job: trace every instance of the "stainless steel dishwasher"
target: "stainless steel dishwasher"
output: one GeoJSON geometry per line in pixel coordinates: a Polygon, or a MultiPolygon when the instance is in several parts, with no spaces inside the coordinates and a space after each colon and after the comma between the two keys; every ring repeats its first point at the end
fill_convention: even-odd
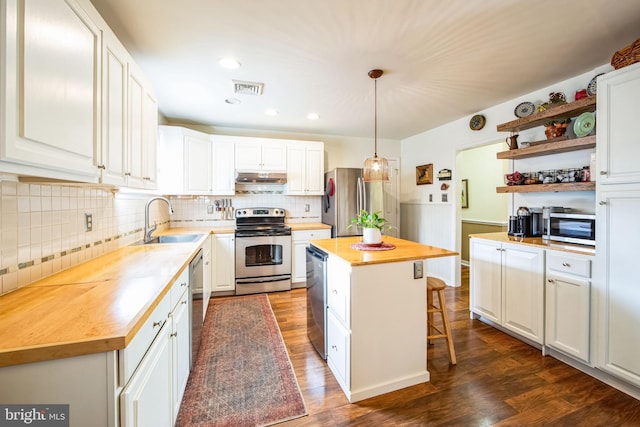
{"type": "Polygon", "coordinates": [[[327,360],[326,345],[326,312],[327,306],[326,301],[327,297],[326,284],[326,267],[328,254],[311,245],[307,247],[306,256],[307,278],[307,334],[310,341],[323,360],[327,360]]]}
{"type": "Polygon", "coordinates": [[[191,332],[190,341],[191,345],[190,364],[190,369],[193,368],[198,352],[200,346],[203,322],[203,251],[201,248],[196,255],[191,261],[189,267],[189,287],[191,294],[191,298],[189,299],[191,316],[191,332]]]}

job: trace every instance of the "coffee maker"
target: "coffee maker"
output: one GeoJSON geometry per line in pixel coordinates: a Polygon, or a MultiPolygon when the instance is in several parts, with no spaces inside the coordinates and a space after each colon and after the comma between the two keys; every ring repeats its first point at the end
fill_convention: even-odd
{"type": "Polygon", "coordinates": [[[542,208],[535,208],[519,207],[515,216],[510,216],[508,224],[508,234],[513,236],[522,237],[535,237],[543,235],[543,229],[542,208]]]}

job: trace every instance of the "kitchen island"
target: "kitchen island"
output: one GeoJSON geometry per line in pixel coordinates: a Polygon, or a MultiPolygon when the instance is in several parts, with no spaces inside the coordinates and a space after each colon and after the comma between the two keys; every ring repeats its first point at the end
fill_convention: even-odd
{"type": "Polygon", "coordinates": [[[347,237],[311,241],[311,245],[327,253],[327,362],[349,401],[354,402],[428,381],[427,360],[426,272],[424,272],[424,260],[437,257],[456,256],[457,252],[392,237],[384,236],[383,241],[396,247],[391,250],[357,250],[351,246],[361,241],[361,237],[347,237]]]}

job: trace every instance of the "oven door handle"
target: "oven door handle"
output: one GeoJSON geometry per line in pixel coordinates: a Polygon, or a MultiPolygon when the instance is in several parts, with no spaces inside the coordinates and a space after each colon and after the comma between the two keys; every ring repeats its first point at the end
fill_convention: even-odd
{"type": "Polygon", "coordinates": [[[256,278],[238,279],[236,279],[236,283],[244,284],[261,283],[277,282],[280,281],[290,279],[291,275],[283,275],[279,276],[272,276],[260,278],[260,277],[256,278]]]}

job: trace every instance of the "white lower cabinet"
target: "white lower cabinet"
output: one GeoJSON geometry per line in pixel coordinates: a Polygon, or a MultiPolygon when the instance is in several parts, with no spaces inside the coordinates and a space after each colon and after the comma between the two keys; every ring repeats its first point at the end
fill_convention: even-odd
{"type": "Polygon", "coordinates": [[[598,307],[597,320],[597,368],[640,387],[640,284],[636,267],[638,260],[635,244],[640,236],[640,223],[637,218],[640,207],[640,185],[619,185],[598,193],[597,224],[596,234],[597,248],[594,266],[594,290],[598,307]]]}
{"type": "Polygon", "coordinates": [[[547,270],[546,285],[545,344],[551,347],[586,363],[590,362],[590,300],[591,257],[556,251],[547,250],[546,254],[547,270]]]}
{"type": "Polygon", "coordinates": [[[472,238],[471,243],[470,300],[470,308],[472,315],[483,316],[510,330],[539,344],[544,343],[544,250],[529,246],[472,238]]]}
{"type": "Polygon", "coordinates": [[[410,261],[354,266],[337,256],[330,254],[327,261],[327,364],[350,402],[354,402],[427,381],[430,376],[426,370],[426,289],[424,278],[413,279],[414,262],[410,261]],[[393,286],[393,292],[389,292],[391,282],[393,286]]]}
{"type": "Polygon", "coordinates": [[[165,324],[145,356],[136,373],[121,394],[121,418],[122,426],[155,426],[160,427],[173,425],[172,384],[172,355],[170,338],[171,328],[168,324],[165,324]]]}
{"type": "Polygon", "coordinates": [[[179,301],[173,309],[170,315],[171,323],[172,375],[172,396],[173,410],[172,414],[173,424],[176,420],[189,375],[191,363],[190,357],[191,345],[190,333],[191,333],[188,300],[191,296],[187,289],[182,295],[179,301]]]}
{"type": "Polygon", "coordinates": [[[306,250],[311,240],[331,238],[331,229],[314,229],[312,230],[298,230],[292,231],[292,283],[299,283],[306,282],[306,250]]]}
{"type": "Polygon", "coordinates": [[[212,251],[213,263],[212,292],[231,292],[235,291],[235,234],[213,234],[213,241],[212,251]]]}
{"type": "Polygon", "coordinates": [[[203,246],[203,321],[205,320],[206,314],[212,291],[213,269],[213,258],[212,254],[215,250],[211,247],[215,244],[214,239],[210,234],[203,246]]]}

